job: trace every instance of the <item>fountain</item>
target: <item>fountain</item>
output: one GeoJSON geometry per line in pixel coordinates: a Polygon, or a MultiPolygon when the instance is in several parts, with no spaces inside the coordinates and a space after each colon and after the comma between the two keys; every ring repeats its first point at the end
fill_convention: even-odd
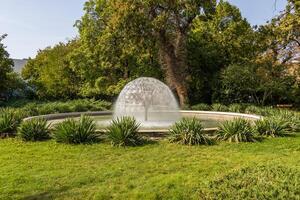
{"type": "Polygon", "coordinates": [[[121,92],[116,102],[114,110],[113,118],[118,118],[124,116],[128,116],[133,117],[140,123],[142,127],[167,127],[171,125],[180,119],[179,107],[177,102],[171,90],[162,82],[156,79],[147,77],[143,77],[135,80],[127,84],[121,92]]]}
{"type": "Polygon", "coordinates": [[[165,84],[158,80],[153,78],[141,77],[127,84],[121,92],[114,106],[114,111],[85,112],[81,113],[76,112],[72,113],[52,114],[40,116],[35,116],[24,119],[25,121],[35,118],[42,118],[47,120],[49,124],[54,125],[68,118],[73,118],[78,119],[82,114],[90,116],[95,120],[98,129],[101,131],[105,130],[111,123],[113,118],[114,119],[126,116],[134,117],[141,125],[140,130],[138,131],[145,133],[167,133],[171,125],[172,125],[182,117],[195,117],[201,120],[206,131],[210,132],[212,131],[216,131],[220,122],[233,119],[238,117],[253,121],[261,119],[261,116],[237,113],[229,113],[209,111],[179,111],[179,106],[171,90],[165,84]]]}

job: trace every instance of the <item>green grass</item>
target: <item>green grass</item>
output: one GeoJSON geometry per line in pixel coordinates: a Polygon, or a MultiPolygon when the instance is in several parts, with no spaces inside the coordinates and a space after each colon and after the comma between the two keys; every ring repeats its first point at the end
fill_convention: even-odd
{"type": "MultiPolygon", "coordinates": [[[[201,195],[204,191],[206,195],[214,194],[214,183],[225,177],[232,177],[232,173],[236,171],[255,167],[259,165],[284,168],[300,173],[300,135],[295,137],[273,138],[256,143],[244,143],[234,144],[224,143],[214,146],[188,146],[173,144],[163,141],[138,147],[118,148],[111,147],[108,143],[103,143],[91,145],[72,145],[58,144],[53,141],[30,143],[25,143],[16,139],[10,139],[0,140],[0,199],[112,199],[201,199],[201,195]]],[[[237,176],[239,182],[242,176],[237,176]]],[[[233,177],[230,181],[236,181],[233,177]]],[[[259,192],[258,189],[251,192],[259,192]]]]}

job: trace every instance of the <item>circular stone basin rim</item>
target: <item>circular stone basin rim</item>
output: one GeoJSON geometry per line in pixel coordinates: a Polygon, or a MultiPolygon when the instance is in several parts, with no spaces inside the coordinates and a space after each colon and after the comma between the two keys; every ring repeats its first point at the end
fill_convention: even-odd
{"type": "MultiPolygon", "coordinates": [[[[251,114],[235,113],[231,112],[227,112],[205,111],[197,111],[181,110],[180,112],[183,118],[184,117],[194,117],[201,116],[206,118],[217,119],[221,121],[230,120],[230,119],[239,118],[243,118],[252,121],[256,121],[263,118],[260,116],[251,114]]],[[[23,121],[25,121],[37,118],[42,118],[48,121],[53,120],[57,120],[61,119],[70,118],[80,117],[81,115],[94,116],[104,116],[111,115],[114,113],[111,111],[98,111],[96,112],[74,112],[70,113],[50,114],[46,115],[34,116],[23,119],[23,121]]],[[[165,133],[169,131],[168,127],[165,129],[140,129],[139,132],[144,133],[165,133]]],[[[213,132],[217,130],[219,128],[215,127],[213,128],[205,128],[204,130],[207,132],[213,132]]],[[[106,132],[103,130],[99,130],[104,132],[106,132]]]]}

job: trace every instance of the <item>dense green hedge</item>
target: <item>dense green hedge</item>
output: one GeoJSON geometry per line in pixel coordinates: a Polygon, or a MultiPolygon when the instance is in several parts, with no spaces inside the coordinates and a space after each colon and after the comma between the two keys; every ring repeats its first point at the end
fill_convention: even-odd
{"type": "Polygon", "coordinates": [[[29,101],[25,100],[15,101],[6,104],[3,106],[7,107],[20,110],[24,112],[29,116],[40,115],[58,113],[79,112],[94,111],[100,111],[109,110],[111,107],[111,103],[102,100],[88,99],[78,99],[78,100],[56,101],[51,102],[29,101]]]}

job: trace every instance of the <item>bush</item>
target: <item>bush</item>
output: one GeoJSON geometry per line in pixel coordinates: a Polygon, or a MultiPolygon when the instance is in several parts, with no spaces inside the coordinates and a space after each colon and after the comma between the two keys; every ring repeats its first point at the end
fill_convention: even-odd
{"type": "Polygon", "coordinates": [[[257,106],[249,105],[251,106],[246,107],[245,109],[245,113],[250,114],[259,114],[257,115],[261,114],[261,108],[257,106]]]}
{"type": "Polygon", "coordinates": [[[36,119],[28,120],[23,122],[18,129],[18,136],[24,140],[25,141],[41,141],[46,140],[50,138],[50,132],[49,125],[47,125],[47,121],[45,119],[37,118],[36,119]]]}
{"type": "Polygon", "coordinates": [[[144,142],[138,132],[140,125],[138,124],[134,118],[128,117],[124,117],[113,120],[112,123],[107,129],[108,138],[113,146],[120,146],[118,147],[125,146],[135,146],[140,145],[144,142]]]}
{"type": "Polygon", "coordinates": [[[288,129],[291,131],[296,132],[300,132],[300,116],[296,116],[291,118],[290,119],[287,123],[288,129]]]}
{"type": "Polygon", "coordinates": [[[257,133],[261,136],[272,137],[282,137],[286,135],[287,131],[288,124],[278,118],[272,118],[268,117],[270,118],[266,118],[256,121],[255,125],[255,129],[257,133]]]}
{"type": "Polygon", "coordinates": [[[96,125],[94,121],[90,117],[86,116],[81,116],[79,120],[79,121],[75,119],[68,119],[56,125],[53,132],[53,136],[56,141],[61,143],[74,144],[88,144],[96,142],[99,140],[98,134],[96,132],[96,125]]]}
{"type": "Polygon", "coordinates": [[[210,145],[214,144],[214,141],[209,137],[205,134],[204,129],[200,121],[195,118],[192,119],[188,118],[183,118],[181,121],[177,122],[172,126],[170,130],[170,134],[169,141],[173,143],[177,143],[187,145],[210,145]]]}
{"type": "Polygon", "coordinates": [[[105,101],[90,99],[80,99],[76,100],[71,100],[64,102],[60,101],[50,102],[36,102],[28,103],[21,109],[27,112],[29,116],[43,115],[57,113],[79,112],[94,111],[101,111],[110,109],[111,105],[112,104],[105,101]]]}
{"type": "Polygon", "coordinates": [[[219,178],[208,183],[208,185],[200,190],[200,199],[235,199],[239,200],[262,199],[299,199],[299,188],[300,174],[299,170],[291,168],[287,168],[286,166],[277,166],[272,165],[268,166],[256,166],[243,168],[229,173],[219,178]]]}
{"type": "Polygon", "coordinates": [[[0,110],[0,135],[1,137],[13,135],[12,134],[15,132],[16,132],[17,128],[20,123],[22,118],[22,114],[16,110],[10,109],[4,109],[0,110]]]}
{"type": "Polygon", "coordinates": [[[226,121],[219,126],[219,131],[218,129],[216,138],[219,140],[231,142],[237,142],[235,143],[242,142],[254,142],[255,140],[252,128],[249,121],[246,120],[242,118],[237,118],[231,121],[226,121]]]}
{"type": "Polygon", "coordinates": [[[201,103],[199,104],[198,104],[191,106],[191,109],[194,110],[207,111],[211,110],[211,106],[207,104],[201,103]]]}
{"type": "Polygon", "coordinates": [[[300,130],[300,114],[296,112],[285,110],[279,110],[276,115],[279,119],[280,120],[286,123],[287,127],[288,130],[294,132],[299,132],[300,130]]]}
{"type": "Polygon", "coordinates": [[[241,113],[244,112],[243,106],[240,104],[232,104],[228,107],[228,111],[237,113],[241,113]]]}
{"type": "Polygon", "coordinates": [[[217,103],[213,104],[212,105],[212,110],[214,111],[227,112],[228,111],[228,107],[224,105],[217,103]]]}

